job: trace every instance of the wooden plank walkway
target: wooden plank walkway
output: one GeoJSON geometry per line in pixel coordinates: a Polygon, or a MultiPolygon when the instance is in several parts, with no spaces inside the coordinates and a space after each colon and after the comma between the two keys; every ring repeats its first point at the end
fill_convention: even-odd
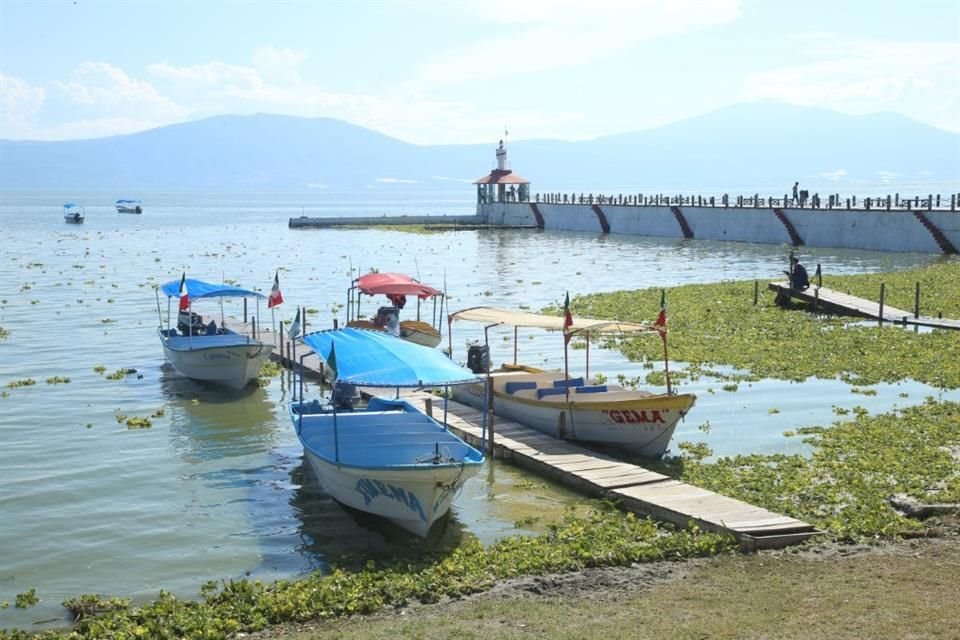
{"type": "MultiPolygon", "coordinates": [[[[592,497],[616,499],[627,510],[684,528],[696,523],[699,529],[732,534],[744,550],[777,548],[800,542],[820,532],[810,524],[785,516],[676,480],[664,475],[544,434],[531,428],[495,416],[494,456],[553,479],[592,497]]],[[[450,429],[475,446],[480,446],[482,437],[482,411],[450,400],[447,404],[447,423],[450,429]]],[[[433,416],[443,419],[443,400],[424,392],[409,392],[401,395],[426,411],[426,400],[431,399],[433,416]]]]}
{"type": "MultiPolygon", "coordinates": [[[[831,313],[876,319],[880,319],[880,304],[876,302],[823,287],[810,286],[806,291],[792,290],[787,282],[772,282],[768,284],[770,290],[813,304],[819,309],[831,313]]],[[[960,330],[960,320],[924,316],[914,317],[913,313],[884,304],[883,310],[883,321],[892,323],[922,326],[935,328],[960,330]]]]}
{"type": "MultiPolygon", "coordinates": [[[[518,423],[495,417],[493,456],[552,479],[592,497],[616,499],[627,510],[684,528],[696,523],[699,529],[732,534],[744,550],[778,548],[801,542],[820,532],[810,524],[757,507],[671,478],[667,476],[586,448],[547,435],[518,423]]],[[[447,404],[447,424],[452,431],[475,446],[480,446],[483,437],[482,411],[450,400],[447,404]]],[[[432,407],[430,412],[439,420],[443,420],[443,399],[423,391],[408,391],[401,395],[425,411],[428,399],[432,407]]],[[[301,343],[295,360],[298,365],[303,355],[304,376],[308,378],[320,378],[322,364],[317,355],[301,343]]],[[[282,351],[277,345],[279,334],[266,329],[259,331],[261,340],[276,345],[272,359],[287,367],[291,367],[286,338],[282,351]]],[[[249,324],[234,318],[227,318],[228,326],[237,331],[249,330],[249,324]]],[[[364,389],[365,395],[384,394],[384,389],[364,389]]]]}

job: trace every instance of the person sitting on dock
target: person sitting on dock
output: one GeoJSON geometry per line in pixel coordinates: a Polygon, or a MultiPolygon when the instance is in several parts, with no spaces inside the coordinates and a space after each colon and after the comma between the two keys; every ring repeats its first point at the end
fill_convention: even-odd
{"type": "Polygon", "coordinates": [[[809,286],[809,280],[807,271],[804,266],[800,263],[798,258],[794,256],[795,257],[791,257],[791,271],[786,273],[790,279],[790,284],[792,289],[800,291],[806,290],[809,286]]]}

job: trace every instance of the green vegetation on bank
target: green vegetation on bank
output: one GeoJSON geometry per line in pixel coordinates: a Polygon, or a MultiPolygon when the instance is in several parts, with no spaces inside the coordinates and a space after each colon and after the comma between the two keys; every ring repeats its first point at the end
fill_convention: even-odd
{"type": "Polygon", "coordinates": [[[652,561],[714,555],[735,548],[731,537],[698,531],[674,530],[603,505],[583,518],[569,513],[546,534],[536,537],[512,536],[485,548],[477,541],[468,542],[443,557],[378,565],[371,561],[360,571],[335,569],[328,575],[315,574],[298,581],[278,581],[267,586],[258,581],[244,580],[205,585],[203,601],[185,601],[163,591],[155,602],[126,609],[122,600],[85,596],[69,602],[80,616],[72,630],[53,630],[32,635],[20,630],[0,631],[0,638],[11,640],[34,640],[110,638],[116,640],[194,638],[219,639],[277,624],[327,619],[374,612],[386,606],[400,606],[413,601],[428,603],[487,590],[498,580],[521,576],[652,561]],[[84,615],[90,611],[101,611],[100,615],[84,615]]]}

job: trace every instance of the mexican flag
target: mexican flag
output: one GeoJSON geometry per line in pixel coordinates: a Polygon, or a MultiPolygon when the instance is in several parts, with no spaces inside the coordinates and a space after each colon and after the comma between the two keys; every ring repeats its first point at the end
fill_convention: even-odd
{"type": "Polygon", "coordinates": [[[184,271],[179,288],[179,311],[187,311],[189,308],[189,296],[184,271]]]}
{"type": "Polygon", "coordinates": [[[300,308],[298,307],[296,316],[294,320],[289,327],[288,332],[288,336],[291,340],[295,338],[299,335],[300,331],[301,319],[300,312],[300,308]]]}
{"type": "Polygon", "coordinates": [[[283,303],[283,297],[280,289],[278,277],[278,272],[275,272],[275,277],[273,285],[268,298],[268,309],[283,303]]]}
{"type": "Polygon", "coordinates": [[[563,328],[565,344],[569,343],[571,336],[569,332],[573,325],[572,315],[570,309],[569,293],[567,291],[564,306],[564,315],[563,328]]]}
{"type": "Polygon", "coordinates": [[[660,312],[655,323],[656,328],[662,337],[665,336],[667,329],[667,318],[666,314],[665,291],[661,290],[660,312]]]}

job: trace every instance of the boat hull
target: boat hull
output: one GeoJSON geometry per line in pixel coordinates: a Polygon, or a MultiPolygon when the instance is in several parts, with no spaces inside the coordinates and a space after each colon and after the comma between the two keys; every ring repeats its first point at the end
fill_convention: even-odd
{"type": "Polygon", "coordinates": [[[273,346],[257,341],[249,340],[238,334],[233,334],[210,336],[168,336],[160,333],[165,358],[179,374],[195,380],[223,385],[232,388],[241,389],[257,378],[263,365],[270,357],[273,346]]]}
{"type": "MultiPolygon", "coordinates": [[[[420,321],[402,321],[400,324],[400,332],[399,337],[407,341],[427,347],[434,348],[439,345],[442,339],[441,333],[427,323],[420,321]]],[[[378,331],[385,332],[384,328],[379,326],[368,320],[350,320],[347,325],[348,327],[359,328],[378,331]]]]}
{"type": "MultiPolygon", "coordinates": [[[[607,392],[577,393],[575,386],[570,392],[538,399],[535,388],[507,393],[506,382],[536,382],[539,388],[553,388],[552,378],[563,378],[559,373],[510,372],[492,372],[494,414],[527,426],[557,438],[594,444],[649,458],[661,458],[667,450],[677,424],[695,402],[694,394],[659,395],[627,390],[609,384],[607,392]]],[[[453,388],[453,399],[476,408],[483,408],[483,385],[465,385],[453,388]]]]}
{"type": "Polygon", "coordinates": [[[418,536],[426,537],[433,524],[445,516],[464,482],[478,470],[483,461],[482,454],[462,441],[435,421],[400,400],[391,405],[405,407],[402,411],[355,410],[334,415],[331,411],[301,415],[296,411],[297,403],[291,404],[291,419],[304,449],[305,456],[325,490],[340,503],[354,509],[381,517],[418,536]]]}
{"type": "Polygon", "coordinates": [[[76,215],[64,215],[65,222],[73,224],[82,224],[84,221],[84,216],[78,214],[76,215]]]}

